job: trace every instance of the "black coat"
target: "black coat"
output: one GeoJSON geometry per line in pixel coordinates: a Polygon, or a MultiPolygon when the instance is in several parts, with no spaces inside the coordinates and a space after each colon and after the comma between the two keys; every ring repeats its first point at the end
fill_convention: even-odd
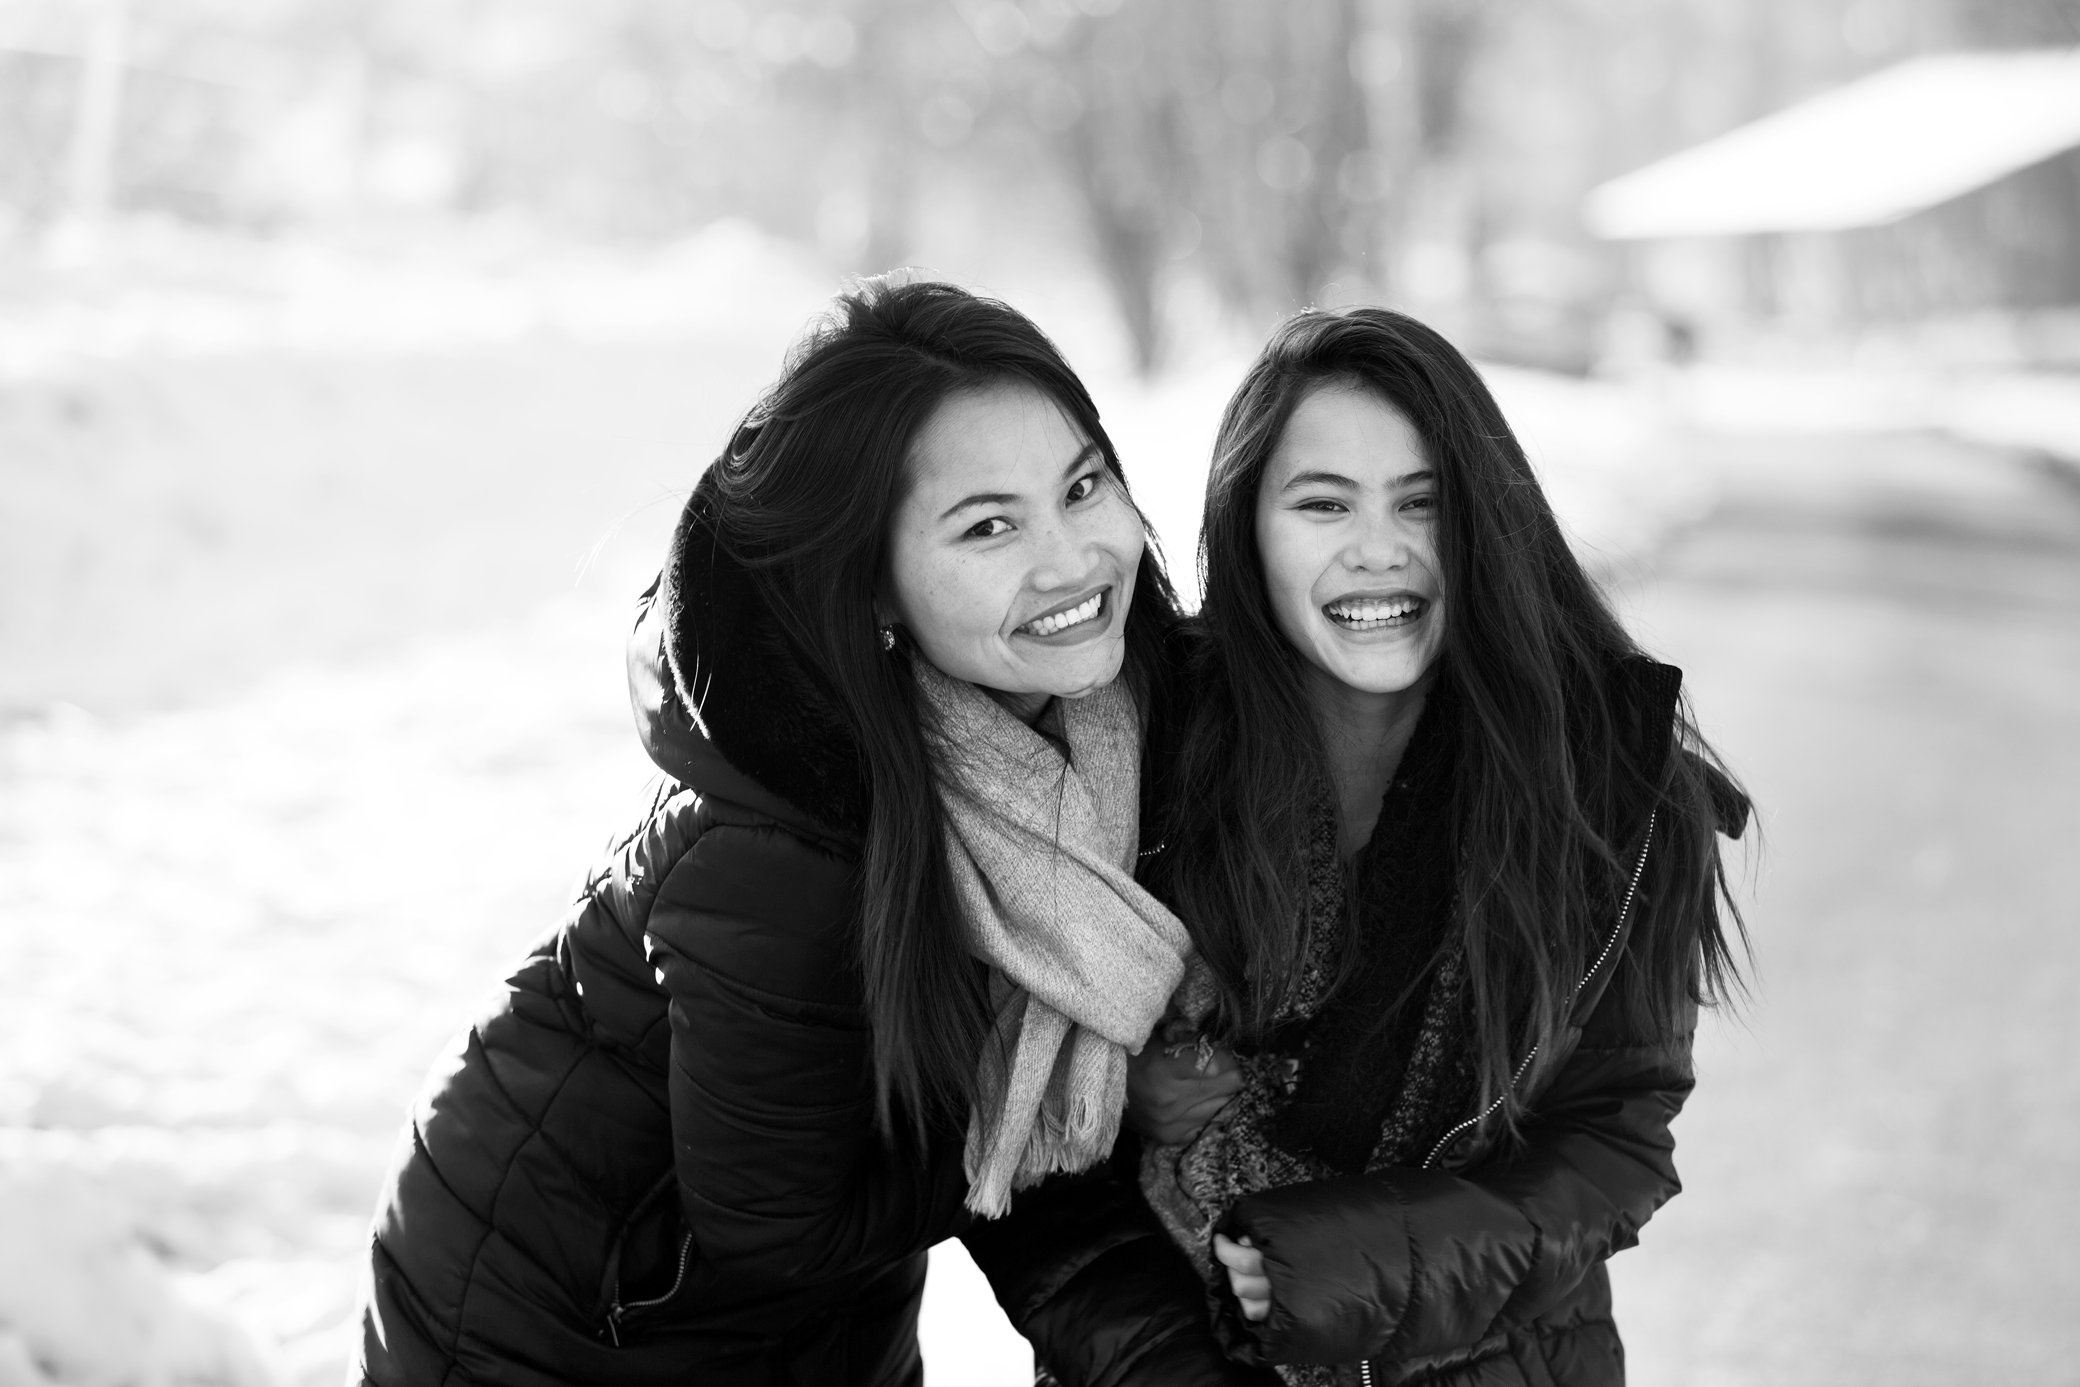
{"type": "MultiPolygon", "coordinates": [[[[1272,1316],[1247,1335],[1257,1362],[1368,1363],[1371,1382],[1487,1387],[1610,1387],[1623,1382],[1623,1352],[1613,1318],[1605,1259],[1632,1244],[1649,1216],[1678,1190],[1670,1125],[1693,1084],[1690,1054],[1694,1014],[1660,1030],[1628,1013],[1607,963],[1584,988],[1543,1080],[1528,1095],[1522,1144],[1506,1148],[1495,1123],[1470,1123],[1429,1170],[1398,1167],[1265,1191],[1241,1200],[1225,1228],[1261,1249],[1272,1286],[1272,1316]]],[[[1240,1324],[1230,1301],[1218,1335],[1199,1280],[1140,1198],[1133,1152],[1122,1149],[1107,1172],[1052,1183],[1028,1194],[1010,1220],[973,1228],[964,1239],[997,1286],[1008,1311],[1064,1387],[1194,1387],[1279,1381],[1268,1368],[1218,1359],[1211,1346],[1240,1324]]],[[[1677,689],[1675,671],[1649,666],[1647,724],[1667,728],[1677,689]]],[[[1631,966],[1620,939],[1614,967],[1631,966]]]]}
{"type": "Polygon", "coordinates": [[[630,650],[631,689],[645,745],[664,775],[634,824],[590,874],[567,916],[521,963],[496,1005],[467,1031],[420,1095],[379,1204],[363,1293],[361,1378],[377,1384],[911,1384],[922,1380],[915,1330],[928,1248],[968,1223],[957,1143],[897,1156],[876,1133],[863,995],[851,955],[856,866],[866,804],[857,752],[838,715],[790,654],[747,577],[718,552],[694,503],[664,581],[645,602],[630,650]]]}

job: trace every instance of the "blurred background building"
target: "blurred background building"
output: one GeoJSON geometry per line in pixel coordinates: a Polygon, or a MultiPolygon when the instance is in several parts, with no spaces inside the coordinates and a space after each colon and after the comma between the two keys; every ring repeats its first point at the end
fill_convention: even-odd
{"type": "MultiPolygon", "coordinates": [[[[1701,709],[1768,809],[1776,864],[1751,904],[1765,973],[1753,1016],[1709,1032],[1701,1096],[1682,1126],[1693,1187],[1619,1264],[1621,1313],[1643,1383],[2073,1381],[2080,1250],[2072,988],[2080,986],[2070,835],[2080,809],[2080,0],[0,0],[0,946],[18,986],[0,1017],[0,1385],[334,1381],[353,1266],[389,1138],[424,1066],[630,808],[645,774],[617,689],[620,611],[653,567],[678,503],[804,322],[847,276],[913,263],[1012,299],[1084,369],[1188,594],[1205,453],[1220,406],[1264,330],[1296,307],[1382,301],[1432,320],[1479,357],[1573,533],[1652,647],[1684,662],[1701,709]]],[[[935,1383],[1016,1381],[1024,1364],[951,1256],[926,1323],[935,1383]]]]}

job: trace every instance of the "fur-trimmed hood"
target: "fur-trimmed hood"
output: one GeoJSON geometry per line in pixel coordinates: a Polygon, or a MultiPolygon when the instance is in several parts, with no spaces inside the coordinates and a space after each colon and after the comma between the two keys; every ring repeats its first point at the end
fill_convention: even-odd
{"type": "Polygon", "coordinates": [[[763,598],[761,578],[726,552],[712,523],[713,485],[705,475],[682,512],[664,569],[642,599],[628,654],[629,693],[645,749],[660,769],[703,793],[727,798],[824,834],[856,839],[864,834],[869,806],[862,754],[840,708],[808,670],[763,598]]]}

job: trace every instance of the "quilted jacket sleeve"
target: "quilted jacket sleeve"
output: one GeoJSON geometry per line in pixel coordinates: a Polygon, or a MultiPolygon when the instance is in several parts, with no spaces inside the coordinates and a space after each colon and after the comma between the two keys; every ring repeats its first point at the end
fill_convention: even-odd
{"type": "Polygon", "coordinates": [[[941,1141],[926,1158],[893,1150],[875,1130],[868,1027],[847,941],[850,906],[850,861],[775,824],[752,818],[712,823],[669,871],[647,921],[644,946],[670,999],[669,1095],[677,1177],[685,1213],[702,1256],[732,1277],[779,1286],[822,1281],[901,1258],[959,1231],[966,1219],[958,1154],[941,1141]]]}
{"type": "Polygon", "coordinates": [[[1213,1338],[1205,1289],[1143,1200],[1133,1178],[1132,1137],[1126,1137],[1124,1158],[1083,1176],[1059,1176],[1019,1195],[1007,1217],[973,1224],[962,1238],[1015,1327],[1033,1343],[1036,1357],[1064,1387],[1276,1387],[1280,1379],[1268,1369],[1236,1363],[1225,1356],[1213,1338]]]}
{"type": "Polygon", "coordinates": [[[1265,1361],[1347,1362],[1380,1357],[1413,1358],[1460,1348],[1526,1323],[1568,1293],[1604,1258],[1635,1243],[1639,1227],[1678,1189],[1670,1124],[1693,1085],[1689,1034],[1630,1044],[1592,1028],[1541,1100],[1520,1148],[1463,1174],[1400,1168],[1266,1191],[1239,1202],[1229,1219],[1228,1234],[1248,1236],[1263,1253],[1271,1287],[1272,1314],[1250,1334],[1265,1361]]]}

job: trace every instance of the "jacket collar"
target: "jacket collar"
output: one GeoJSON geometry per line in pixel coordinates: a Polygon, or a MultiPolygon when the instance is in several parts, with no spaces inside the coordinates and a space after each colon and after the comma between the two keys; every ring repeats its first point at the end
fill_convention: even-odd
{"type": "Polygon", "coordinates": [[[704,476],[683,511],[663,571],[642,598],[628,653],[629,693],[645,749],[661,770],[706,795],[728,799],[820,836],[857,840],[866,830],[868,795],[863,759],[841,708],[823,689],[775,618],[762,592],[762,579],[727,552],[715,531],[712,481],[704,476]]]}

